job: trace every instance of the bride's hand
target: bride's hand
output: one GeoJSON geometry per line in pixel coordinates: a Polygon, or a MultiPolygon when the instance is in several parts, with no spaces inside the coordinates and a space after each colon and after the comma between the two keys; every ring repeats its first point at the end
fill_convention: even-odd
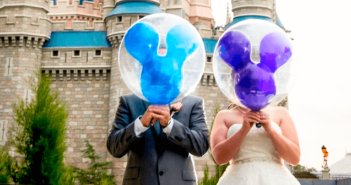
{"type": "Polygon", "coordinates": [[[254,123],[258,123],[260,122],[260,118],[258,112],[254,112],[250,111],[251,112],[246,113],[243,118],[243,123],[242,130],[243,128],[245,132],[249,132],[251,129],[254,123]]]}
{"type": "Polygon", "coordinates": [[[262,111],[259,111],[258,113],[260,118],[260,122],[267,133],[271,132],[272,130],[272,128],[270,122],[271,122],[269,114],[266,113],[262,111]]]}

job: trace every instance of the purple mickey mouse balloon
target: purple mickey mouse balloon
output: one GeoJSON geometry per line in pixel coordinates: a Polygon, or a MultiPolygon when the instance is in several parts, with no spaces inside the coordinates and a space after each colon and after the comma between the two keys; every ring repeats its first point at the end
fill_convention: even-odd
{"type": "Polygon", "coordinates": [[[293,53],[291,40],[283,30],[274,24],[263,20],[246,20],[234,25],[227,30],[220,39],[215,49],[213,65],[216,82],[222,91],[231,101],[239,103],[254,111],[258,111],[270,104],[276,104],[285,98],[291,89],[294,78],[293,67],[291,62],[293,53]]]}

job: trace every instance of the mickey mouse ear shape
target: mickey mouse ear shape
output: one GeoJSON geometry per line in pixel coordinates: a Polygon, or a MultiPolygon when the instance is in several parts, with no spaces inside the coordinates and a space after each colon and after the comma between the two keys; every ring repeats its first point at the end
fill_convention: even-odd
{"type": "Polygon", "coordinates": [[[148,60],[149,56],[156,55],[158,46],[159,40],[159,36],[154,26],[150,24],[145,22],[146,23],[138,23],[128,30],[124,39],[124,41],[125,47],[129,54],[131,55],[143,65],[143,61],[144,62],[148,60]]]}
{"type": "Polygon", "coordinates": [[[222,59],[223,60],[236,71],[240,70],[250,62],[251,45],[249,40],[246,35],[239,31],[230,31],[225,34],[221,39],[218,45],[218,50],[219,54],[222,59]]]}
{"type": "Polygon", "coordinates": [[[266,66],[273,73],[280,67],[286,63],[291,57],[292,55],[291,44],[288,37],[283,33],[279,32],[274,32],[267,34],[262,40],[260,46],[260,52],[261,62],[257,65],[261,67],[266,66]]]}
{"type": "Polygon", "coordinates": [[[172,57],[178,62],[184,62],[188,56],[194,53],[198,47],[199,46],[198,39],[197,35],[193,32],[188,32],[189,28],[188,25],[184,24],[178,24],[171,28],[168,33],[167,36],[168,53],[166,54],[170,57],[172,57]]]}

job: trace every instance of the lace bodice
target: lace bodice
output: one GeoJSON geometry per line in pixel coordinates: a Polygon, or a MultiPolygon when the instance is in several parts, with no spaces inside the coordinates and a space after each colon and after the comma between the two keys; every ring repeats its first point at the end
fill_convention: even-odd
{"type": "MultiPolygon", "coordinates": [[[[254,124],[251,129],[247,135],[240,148],[234,157],[231,161],[231,163],[237,164],[254,161],[275,161],[281,163],[283,163],[278,153],[275,148],[271,139],[265,131],[263,127],[259,128],[258,129],[254,124]]],[[[227,134],[227,138],[228,138],[237,132],[242,126],[242,124],[233,124],[229,129],[227,134]]],[[[282,132],[279,126],[275,122],[271,122],[273,129],[275,129],[281,134],[282,132]]]]}

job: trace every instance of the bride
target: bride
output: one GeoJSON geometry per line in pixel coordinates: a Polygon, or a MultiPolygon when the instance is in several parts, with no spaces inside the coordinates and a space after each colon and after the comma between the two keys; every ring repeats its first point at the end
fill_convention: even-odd
{"type": "Polygon", "coordinates": [[[268,107],[259,112],[251,112],[249,109],[237,106],[234,109],[221,111],[217,114],[211,135],[211,147],[213,156],[217,164],[222,165],[231,162],[223,175],[220,179],[218,185],[297,185],[301,184],[297,180],[288,170],[283,164],[283,160],[292,165],[298,165],[300,158],[300,148],[296,130],[293,122],[287,110],[282,107],[268,107]],[[253,123],[262,123],[262,128],[256,128],[253,123]]]}

